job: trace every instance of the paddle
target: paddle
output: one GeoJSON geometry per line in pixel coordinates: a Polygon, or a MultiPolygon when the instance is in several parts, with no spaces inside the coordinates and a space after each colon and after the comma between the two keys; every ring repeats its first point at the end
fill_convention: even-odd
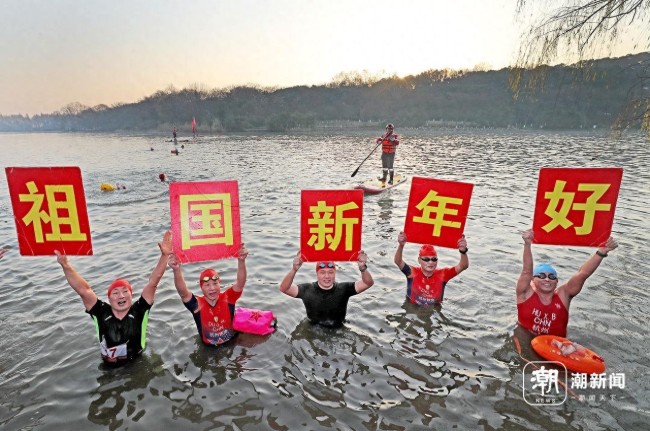
{"type": "Polygon", "coordinates": [[[352,174],[351,177],[354,177],[357,173],[359,170],[361,166],[375,151],[382,143],[381,140],[377,145],[368,155],[360,164],[355,170],[352,174]]]}

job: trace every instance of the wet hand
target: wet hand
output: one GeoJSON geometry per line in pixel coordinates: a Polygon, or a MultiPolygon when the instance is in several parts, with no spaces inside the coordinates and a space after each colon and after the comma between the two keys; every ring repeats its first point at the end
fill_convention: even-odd
{"type": "Polygon", "coordinates": [[[173,252],[173,248],[171,239],[172,235],[170,230],[167,230],[165,233],[162,241],[158,243],[160,250],[163,255],[168,256],[172,254],[173,252]]]}
{"type": "Polygon", "coordinates": [[[300,251],[298,251],[296,256],[293,261],[293,266],[292,266],[294,271],[298,271],[301,266],[302,266],[303,262],[300,251]]]}
{"type": "Polygon", "coordinates": [[[398,235],[398,236],[397,240],[400,245],[404,245],[405,244],[407,239],[405,233],[402,231],[400,231],[398,235]]]}
{"type": "Polygon", "coordinates": [[[61,253],[57,250],[54,250],[54,252],[57,258],[57,262],[62,266],[64,266],[68,265],[68,261],[67,256],[61,253]]]}
{"type": "Polygon", "coordinates": [[[179,269],[181,265],[180,261],[175,254],[171,254],[168,261],[168,265],[171,269],[175,271],[179,269]]]}
{"type": "Polygon", "coordinates": [[[613,237],[609,237],[604,247],[606,251],[604,252],[606,253],[613,250],[618,247],[618,243],[613,237]]]}
{"type": "Polygon", "coordinates": [[[247,248],[246,248],[244,243],[242,243],[241,248],[239,252],[238,259],[243,261],[244,260],[247,258],[248,254],[249,253],[247,248]]]}
{"type": "Polygon", "coordinates": [[[532,241],[534,236],[532,228],[527,230],[521,233],[522,239],[523,239],[525,244],[532,244],[532,241]]]}
{"type": "Polygon", "coordinates": [[[368,257],[367,256],[363,250],[362,249],[359,253],[358,258],[358,264],[360,269],[366,266],[367,266],[367,261],[368,257]]]}
{"type": "Polygon", "coordinates": [[[468,250],[467,246],[467,242],[465,237],[463,234],[462,237],[459,239],[457,243],[458,249],[460,251],[466,252],[468,250]]]}

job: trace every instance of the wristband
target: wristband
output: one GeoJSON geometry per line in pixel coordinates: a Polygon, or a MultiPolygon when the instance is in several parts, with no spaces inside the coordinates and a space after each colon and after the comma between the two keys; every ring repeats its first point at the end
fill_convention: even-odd
{"type": "Polygon", "coordinates": [[[458,252],[459,250],[459,253],[463,254],[463,255],[467,253],[468,249],[466,246],[465,251],[460,250],[459,248],[458,252]]]}
{"type": "Polygon", "coordinates": [[[602,253],[598,250],[596,250],[596,255],[597,255],[603,258],[607,257],[609,255],[606,253],[602,253]]]}
{"type": "Polygon", "coordinates": [[[365,263],[362,268],[361,266],[359,269],[361,273],[362,271],[362,273],[366,271],[367,270],[367,266],[365,263]]]}

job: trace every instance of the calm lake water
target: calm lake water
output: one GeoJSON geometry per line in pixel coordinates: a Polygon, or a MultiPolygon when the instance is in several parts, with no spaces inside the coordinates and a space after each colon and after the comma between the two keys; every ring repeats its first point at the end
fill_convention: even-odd
{"type": "MultiPolygon", "coordinates": [[[[443,309],[419,308],[405,301],[405,279],[393,262],[397,234],[403,226],[410,182],[383,194],[364,198],[363,244],[376,285],[350,300],[347,325],[335,331],[307,325],[302,302],[279,293],[277,285],[290,268],[299,243],[299,206],[301,189],[344,189],[380,173],[380,153],[375,153],[352,179],[350,175],[374,146],[373,132],[290,135],[226,135],[202,137],[173,156],[167,137],[78,134],[0,134],[2,166],[81,166],[85,186],[95,255],[69,259],[102,298],[110,281],[119,276],[128,278],[139,295],[159,255],[157,244],[170,223],[168,187],[156,178],[161,171],[176,181],[239,180],[243,239],[251,253],[248,259],[248,282],[238,305],[273,310],[280,320],[277,332],[264,338],[242,334],[228,346],[214,348],[201,345],[193,320],[174,290],[171,269],[162,279],[150,317],[146,352],[133,365],[107,370],[101,363],[93,325],[79,298],[67,284],[55,257],[20,257],[5,176],[0,175],[0,245],[10,250],[0,264],[0,430],[142,430],[147,429],[226,430],[420,430],[437,429],[628,430],[647,429],[650,418],[650,345],[647,335],[650,222],[650,151],[641,134],[615,138],[599,133],[482,131],[460,132],[398,131],[402,137],[395,168],[403,174],[469,182],[475,184],[466,231],[471,267],[448,284],[443,309]],[[512,340],[516,319],[514,287],[521,267],[522,240],[519,232],[531,227],[538,172],[541,167],[614,167],[625,168],[613,231],[620,245],[587,282],[581,294],[572,302],[569,337],[599,353],[607,361],[607,373],[625,373],[625,387],[584,392],[596,395],[595,399],[570,397],[561,407],[531,406],[522,398],[523,365],[512,340]],[[126,183],[128,190],[102,194],[98,186],[102,181],[126,183]]],[[[594,248],[537,246],[533,248],[535,259],[553,261],[562,279],[574,273],[594,248]]],[[[211,261],[228,287],[235,279],[236,260],[211,261]]],[[[359,277],[355,263],[342,263],[336,279],[346,281],[359,277]]],[[[440,267],[457,264],[457,250],[440,249],[440,267]]],[[[193,282],[206,264],[184,265],[185,278],[193,282]]],[[[310,263],[295,276],[298,283],[316,280],[310,263]]],[[[407,243],[404,258],[415,264],[418,246],[407,243]]]]}

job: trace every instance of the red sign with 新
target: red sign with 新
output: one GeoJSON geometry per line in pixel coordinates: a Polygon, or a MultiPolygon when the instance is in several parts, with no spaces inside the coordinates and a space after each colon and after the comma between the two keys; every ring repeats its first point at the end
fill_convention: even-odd
{"type": "Polygon", "coordinates": [[[307,262],[322,261],[349,261],[357,259],[361,246],[363,203],[363,190],[302,190],[301,195],[301,232],[300,247],[302,258],[307,262]]]}
{"type": "Polygon", "coordinates": [[[417,177],[412,178],[404,229],[408,242],[423,244],[430,244],[444,247],[457,248],[457,242],[463,235],[474,184],[417,177]]]}
{"type": "Polygon", "coordinates": [[[237,181],[223,181],[219,182],[175,182],[170,184],[170,207],[172,231],[172,241],[174,252],[182,263],[186,263],[237,257],[242,244],[241,239],[240,210],[237,181]]]}
{"type": "Polygon", "coordinates": [[[20,254],[29,256],[46,255],[54,255],[54,249],[66,255],[93,255],[90,230],[80,167],[7,167],[5,170],[16,224],[20,254]]]}
{"type": "Polygon", "coordinates": [[[611,235],[615,210],[623,174],[623,168],[540,168],[533,223],[534,242],[540,244],[586,246],[602,246],[611,235]]]}

